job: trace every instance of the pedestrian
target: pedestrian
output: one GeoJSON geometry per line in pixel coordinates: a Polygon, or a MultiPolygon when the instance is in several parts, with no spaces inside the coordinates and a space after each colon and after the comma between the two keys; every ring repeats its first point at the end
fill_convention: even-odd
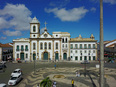
{"type": "Polygon", "coordinates": [[[72,82],[72,87],[74,87],[74,80],[72,78],[71,84],[72,82]]]}
{"type": "Polygon", "coordinates": [[[53,84],[56,85],[56,81],[54,81],[53,84]]]}
{"type": "Polygon", "coordinates": [[[76,77],[78,77],[78,72],[76,70],[76,77]]]}
{"type": "Polygon", "coordinates": [[[39,87],[39,83],[38,82],[37,87],[39,87]]]}
{"type": "Polygon", "coordinates": [[[79,70],[77,76],[80,77],[80,73],[79,70]]]}

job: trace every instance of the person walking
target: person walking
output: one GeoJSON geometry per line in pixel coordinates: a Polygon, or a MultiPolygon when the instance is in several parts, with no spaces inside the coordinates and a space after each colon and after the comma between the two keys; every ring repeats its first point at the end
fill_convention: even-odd
{"type": "Polygon", "coordinates": [[[72,82],[72,87],[74,87],[74,80],[72,78],[71,84],[72,82]]]}
{"type": "Polygon", "coordinates": [[[37,87],[39,87],[39,83],[38,82],[37,87]]]}

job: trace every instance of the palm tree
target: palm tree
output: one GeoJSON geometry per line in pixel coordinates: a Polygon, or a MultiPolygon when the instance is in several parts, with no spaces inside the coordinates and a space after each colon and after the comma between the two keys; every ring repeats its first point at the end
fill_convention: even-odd
{"type": "Polygon", "coordinates": [[[40,87],[52,87],[52,82],[49,78],[48,76],[47,78],[45,78],[42,82],[41,80],[40,87]]]}

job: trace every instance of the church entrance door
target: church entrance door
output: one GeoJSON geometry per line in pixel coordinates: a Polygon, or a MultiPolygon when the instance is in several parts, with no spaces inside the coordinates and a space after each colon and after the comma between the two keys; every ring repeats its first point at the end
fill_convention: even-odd
{"type": "Polygon", "coordinates": [[[48,60],[48,53],[46,52],[44,52],[44,60],[48,60]]]}
{"type": "Polygon", "coordinates": [[[58,60],[58,53],[55,53],[55,59],[58,60]]]}
{"type": "Polygon", "coordinates": [[[34,52],[33,56],[33,60],[36,60],[36,54],[34,52]]]}
{"type": "Polygon", "coordinates": [[[24,60],[24,53],[20,53],[20,59],[23,60],[24,60]]]}
{"type": "Polygon", "coordinates": [[[66,60],[67,60],[67,54],[65,52],[63,55],[63,59],[66,60]]]}

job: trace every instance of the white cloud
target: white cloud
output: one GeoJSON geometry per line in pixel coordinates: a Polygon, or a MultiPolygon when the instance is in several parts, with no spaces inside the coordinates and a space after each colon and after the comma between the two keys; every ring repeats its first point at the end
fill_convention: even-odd
{"type": "Polygon", "coordinates": [[[85,15],[88,11],[87,9],[84,9],[84,7],[78,7],[80,8],[75,8],[67,10],[65,8],[57,9],[59,8],[49,9],[45,8],[45,12],[50,13],[54,13],[55,17],[59,18],[61,21],[77,21],[84,17],[85,15]]]}
{"type": "Polygon", "coordinates": [[[23,34],[19,31],[12,31],[6,30],[8,31],[5,31],[2,33],[8,36],[21,36],[23,34]]]}
{"type": "Polygon", "coordinates": [[[97,11],[96,10],[95,6],[94,8],[93,6],[90,10],[93,12],[97,11]]]}
{"type": "Polygon", "coordinates": [[[4,40],[8,37],[2,37],[4,36],[0,37],[0,39],[4,40]]]}
{"type": "Polygon", "coordinates": [[[17,5],[10,4],[6,4],[6,6],[2,9],[0,9],[0,29],[9,28],[11,28],[17,30],[29,30],[30,29],[29,22],[30,22],[32,18],[29,16],[31,16],[31,12],[27,7],[26,8],[24,4],[15,4],[17,5]]]}
{"type": "Polygon", "coordinates": [[[104,3],[116,4],[116,0],[103,0],[104,3]]]}

